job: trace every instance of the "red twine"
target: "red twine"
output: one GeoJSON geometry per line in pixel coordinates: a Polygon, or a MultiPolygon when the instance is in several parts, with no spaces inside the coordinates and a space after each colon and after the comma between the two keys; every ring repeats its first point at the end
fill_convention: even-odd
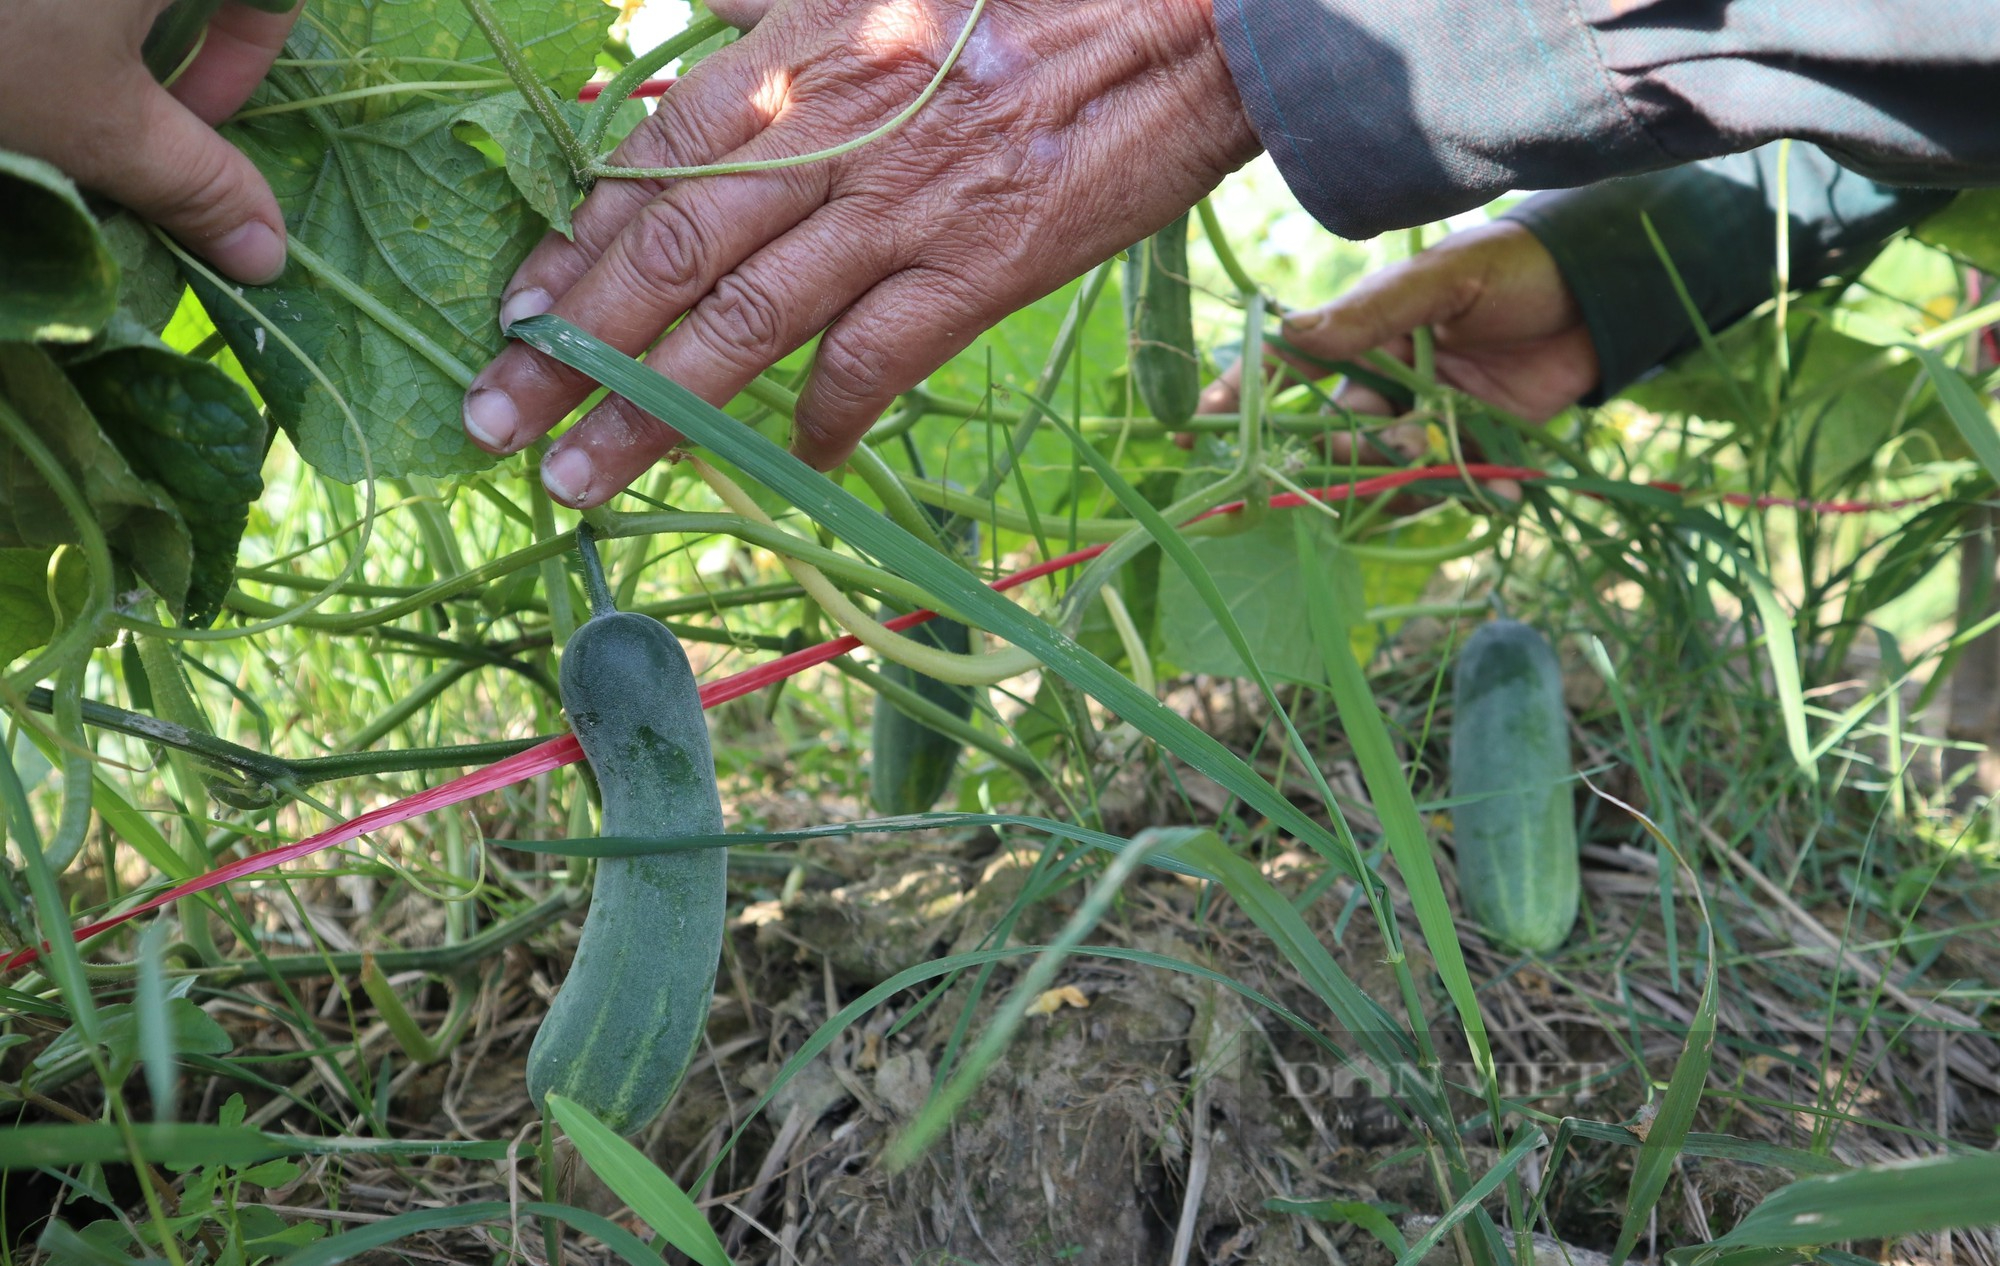
{"type": "MultiPolygon", "coordinates": [[[[241,858],[174,887],[134,907],[74,929],[79,942],[180,899],[270,869],[373,832],[580,761],[583,754],[574,736],[565,735],[434,787],[370,811],[303,840],[241,858]]],[[[1372,497],[1424,480],[1538,482],[1551,477],[1537,468],[1474,464],[1465,466],[1437,465],[1403,470],[1355,482],[1270,497],[1273,508],[1297,507],[1310,499],[1323,502],[1372,497]]],[[[752,693],[861,647],[859,639],[846,635],[708,683],[699,691],[705,709],[752,693]]],[[[1869,513],[1908,507],[1932,499],[1922,496],[1887,502],[1821,502],[1781,497],[1722,494],[1721,501],[1751,509],[1788,508],[1827,514],[1869,513]]],[[[990,587],[999,593],[1091,560],[1108,547],[1101,543],[1048,559],[993,582],[990,587]]],[[[936,618],[936,612],[921,610],[885,622],[887,629],[902,631],[936,618]]],[[[41,952],[30,947],[0,963],[0,973],[31,965],[41,952]]],[[[1240,511],[1245,503],[1239,500],[1207,511],[1192,522],[1240,511]]],[[[1655,482],[1646,486],[1668,492],[1685,493],[1679,484],[1655,482]]]]}

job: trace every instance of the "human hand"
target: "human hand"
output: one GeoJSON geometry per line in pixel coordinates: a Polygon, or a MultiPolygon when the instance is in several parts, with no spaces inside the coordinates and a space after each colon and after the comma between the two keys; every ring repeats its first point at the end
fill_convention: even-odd
{"type": "Polygon", "coordinates": [[[265,75],[296,18],[230,2],[215,13],[200,52],[170,90],[159,86],[143,63],[141,45],[167,0],[9,0],[0,6],[0,146],[41,158],[62,170],[84,188],[112,199],[159,225],[235,280],[254,283],[272,280],[285,265],[285,225],[275,197],[253,164],[213,129],[239,107],[265,75]]]}
{"type": "MultiPolygon", "coordinates": [[[[673,181],[603,180],[575,213],[575,242],[551,235],[529,257],[506,290],[502,323],[550,310],[634,355],[654,346],[646,362],[716,404],[824,329],[795,417],[793,452],[822,470],[840,462],[883,409],[998,320],[1166,224],[1257,151],[1216,38],[1208,0],[990,0],[958,63],[926,107],[893,133],[839,157],[776,170],[673,181]]],[[[971,6],[964,0],[780,0],[744,39],[701,62],[613,156],[623,166],[679,166],[803,155],[861,136],[897,114],[921,92],[960,33],[971,6]]],[[[611,396],[549,448],[542,477],[557,501],[582,508],[605,502],[681,440],[675,432],[621,399],[611,396]]],[[[467,433],[490,452],[517,452],[556,424],[593,389],[588,379],[519,344],[483,369],[466,398],[467,433]]],[[[755,0],[732,6],[755,17],[755,0]]]]}
{"type": "MultiPolygon", "coordinates": [[[[1551,255],[1527,229],[1511,221],[1497,221],[1450,235],[1434,247],[1367,277],[1325,307],[1286,316],[1283,336],[1300,351],[1324,360],[1350,360],[1376,348],[1407,363],[1411,358],[1411,331],[1426,324],[1433,329],[1437,378],[1481,400],[1533,421],[1545,421],[1583,396],[1598,382],[1597,358],[1579,308],[1551,255]]],[[[1240,366],[1232,366],[1203,392],[1203,413],[1234,412],[1240,393],[1240,366]]],[[[1385,415],[1397,412],[1378,392],[1350,382],[1336,399],[1356,412],[1385,415]]],[[[1380,440],[1412,457],[1423,448],[1422,428],[1388,428],[1380,440]]],[[[1329,436],[1336,461],[1348,458],[1346,436],[1329,436]]],[[[1324,377],[1324,372],[1295,361],[1292,371],[1307,378],[1324,377]]]]}

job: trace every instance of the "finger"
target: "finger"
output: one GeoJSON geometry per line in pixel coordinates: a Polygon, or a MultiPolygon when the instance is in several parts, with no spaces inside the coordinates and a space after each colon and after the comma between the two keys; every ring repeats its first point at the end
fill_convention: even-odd
{"type": "Polygon", "coordinates": [[[897,396],[919,384],[933,369],[964,349],[1001,315],[1031,300],[1031,295],[988,295],[938,270],[914,268],[896,274],[871,289],[826,332],[795,412],[791,452],[817,469],[828,470],[840,464],[897,396]]]}
{"type": "MultiPolygon", "coordinates": [[[[594,266],[547,309],[629,354],[637,355],[754,251],[804,219],[824,199],[824,175],[807,167],[714,178],[679,184],[639,210],[594,266]]],[[[503,351],[475,380],[466,398],[464,418],[469,436],[491,452],[514,452],[553,427],[595,387],[590,379],[518,343],[503,351]]]]}
{"type": "MultiPolygon", "coordinates": [[[[609,162],[620,167],[699,167],[742,148],[770,123],[772,103],[756,91],[756,59],[729,48],[704,61],[662,98],[657,109],[614,150],[609,162]]],[[[572,215],[572,238],[551,231],[530,253],[507,284],[500,310],[500,326],[549,310],[555,300],[584,276],[640,210],[670,187],[667,181],[614,178],[601,180],[572,215]]]]}
{"type": "Polygon", "coordinates": [[[1465,277],[1427,252],[1365,277],[1341,296],[1318,310],[1288,314],[1283,323],[1284,336],[1302,352],[1327,360],[1345,360],[1409,335],[1418,326],[1439,324],[1462,311],[1477,298],[1478,281],[1465,277]]]}
{"type": "MultiPolygon", "coordinates": [[[[727,274],[646,358],[648,366],[718,406],[737,394],[768,365],[808,342],[856,298],[866,281],[893,270],[892,249],[881,235],[863,232],[851,205],[828,207],[727,274]],[[862,257],[844,259],[836,242],[861,243],[862,257]]],[[[675,430],[621,397],[610,396],[552,446],[543,463],[544,483],[555,500],[581,509],[601,504],[640,476],[683,438],[675,430]]]]}
{"type": "Polygon", "coordinates": [[[1241,361],[1230,365],[1203,389],[1198,399],[1196,412],[1200,415],[1233,413],[1239,408],[1241,387],[1241,361]]]}
{"type": "Polygon", "coordinates": [[[248,5],[231,3],[218,10],[208,25],[206,37],[191,66],[173,83],[170,93],[204,123],[216,125],[240,108],[268,72],[298,16],[299,8],[283,14],[268,13],[248,5]]]}
{"type": "Polygon", "coordinates": [[[234,280],[251,283],[270,282],[284,269],[286,227],[269,185],[248,158],[146,76],[135,65],[135,80],[128,85],[135,117],[131,125],[102,132],[102,140],[75,164],[79,182],[121,203],[159,225],[234,280]]]}
{"type": "Polygon", "coordinates": [[[772,0],[712,0],[708,7],[713,14],[729,25],[740,30],[749,30],[761,20],[772,6],[772,0]]]}

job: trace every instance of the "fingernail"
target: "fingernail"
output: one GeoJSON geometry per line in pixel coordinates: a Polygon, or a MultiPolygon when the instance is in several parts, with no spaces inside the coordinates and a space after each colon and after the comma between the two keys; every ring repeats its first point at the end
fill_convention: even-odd
{"type": "Polygon", "coordinates": [[[589,492],[594,474],[592,462],[586,452],[577,448],[565,448],[550,453],[543,463],[542,476],[545,489],[558,501],[571,505],[581,502],[589,492]]]}
{"type": "Polygon", "coordinates": [[[490,388],[475,388],[466,395],[462,412],[464,429],[482,447],[498,453],[510,453],[518,447],[516,440],[519,418],[517,407],[505,392],[490,388]]]}
{"type": "Polygon", "coordinates": [[[1307,312],[1290,314],[1284,318],[1283,324],[1285,328],[1298,332],[1308,333],[1318,329],[1326,324],[1331,314],[1325,308],[1307,312]]]}
{"type": "Polygon", "coordinates": [[[260,221],[251,221],[214,240],[208,252],[212,260],[230,277],[252,284],[265,284],[275,280],[285,270],[286,250],[283,238],[268,225],[260,221]]]}
{"type": "Polygon", "coordinates": [[[536,287],[528,287],[507,296],[500,307],[499,322],[503,334],[514,322],[547,312],[553,304],[548,292],[536,287]]]}

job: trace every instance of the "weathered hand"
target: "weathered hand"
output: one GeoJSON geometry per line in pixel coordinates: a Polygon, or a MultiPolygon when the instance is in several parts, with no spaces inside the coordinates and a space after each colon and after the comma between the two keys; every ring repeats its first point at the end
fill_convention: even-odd
{"type": "MultiPolygon", "coordinates": [[[[1287,317],[1284,337],[1302,351],[1329,360],[1350,359],[1377,347],[1406,362],[1411,358],[1411,331],[1426,324],[1435,332],[1435,368],[1441,380],[1493,405],[1536,421],[1546,420],[1584,395],[1599,380],[1596,354],[1576,302],[1549,252],[1523,226],[1500,220],[1454,234],[1432,248],[1367,277],[1327,306],[1287,317]]],[[[1232,367],[1203,393],[1202,412],[1232,412],[1237,405],[1241,367],[1232,367]]],[[[1340,397],[1340,403],[1363,413],[1392,414],[1386,400],[1366,387],[1350,384],[1340,397]]]]}
{"type": "MultiPolygon", "coordinates": [[[[772,171],[671,181],[602,180],[575,215],[576,241],[546,238],[515,275],[502,310],[503,322],[550,310],[636,355],[708,400],[721,402],[815,334],[826,331],[796,413],[793,451],[821,469],[838,464],[887,405],[1001,318],[1167,223],[1257,150],[1222,57],[1207,0],[991,0],[961,58],[929,105],[895,132],[838,158],[772,171]]],[[[621,146],[613,161],[630,166],[681,166],[809,154],[864,134],[900,112],[934,75],[970,12],[970,0],[780,0],[740,42],[706,60],[666,95],[658,112],[621,146]]],[[[638,477],[681,438],[621,399],[609,398],[554,444],[543,462],[544,484],[566,505],[594,507],[638,477]]],[[[487,366],[468,393],[464,418],[471,437],[494,452],[515,452],[549,430],[591,390],[589,381],[519,344],[487,366]]]]}
{"type": "Polygon", "coordinates": [[[266,282],[282,271],[285,255],[285,224],[271,190],[251,162],[212,129],[241,105],[268,70],[296,17],[229,2],[215,14],[197,57],[170,89],[162,89],[143,64],[141,46],[168,0],[10,0],[0,7],[0,146],[43,158],[84,186],[156,222],[235,280],[266,282]]]}

